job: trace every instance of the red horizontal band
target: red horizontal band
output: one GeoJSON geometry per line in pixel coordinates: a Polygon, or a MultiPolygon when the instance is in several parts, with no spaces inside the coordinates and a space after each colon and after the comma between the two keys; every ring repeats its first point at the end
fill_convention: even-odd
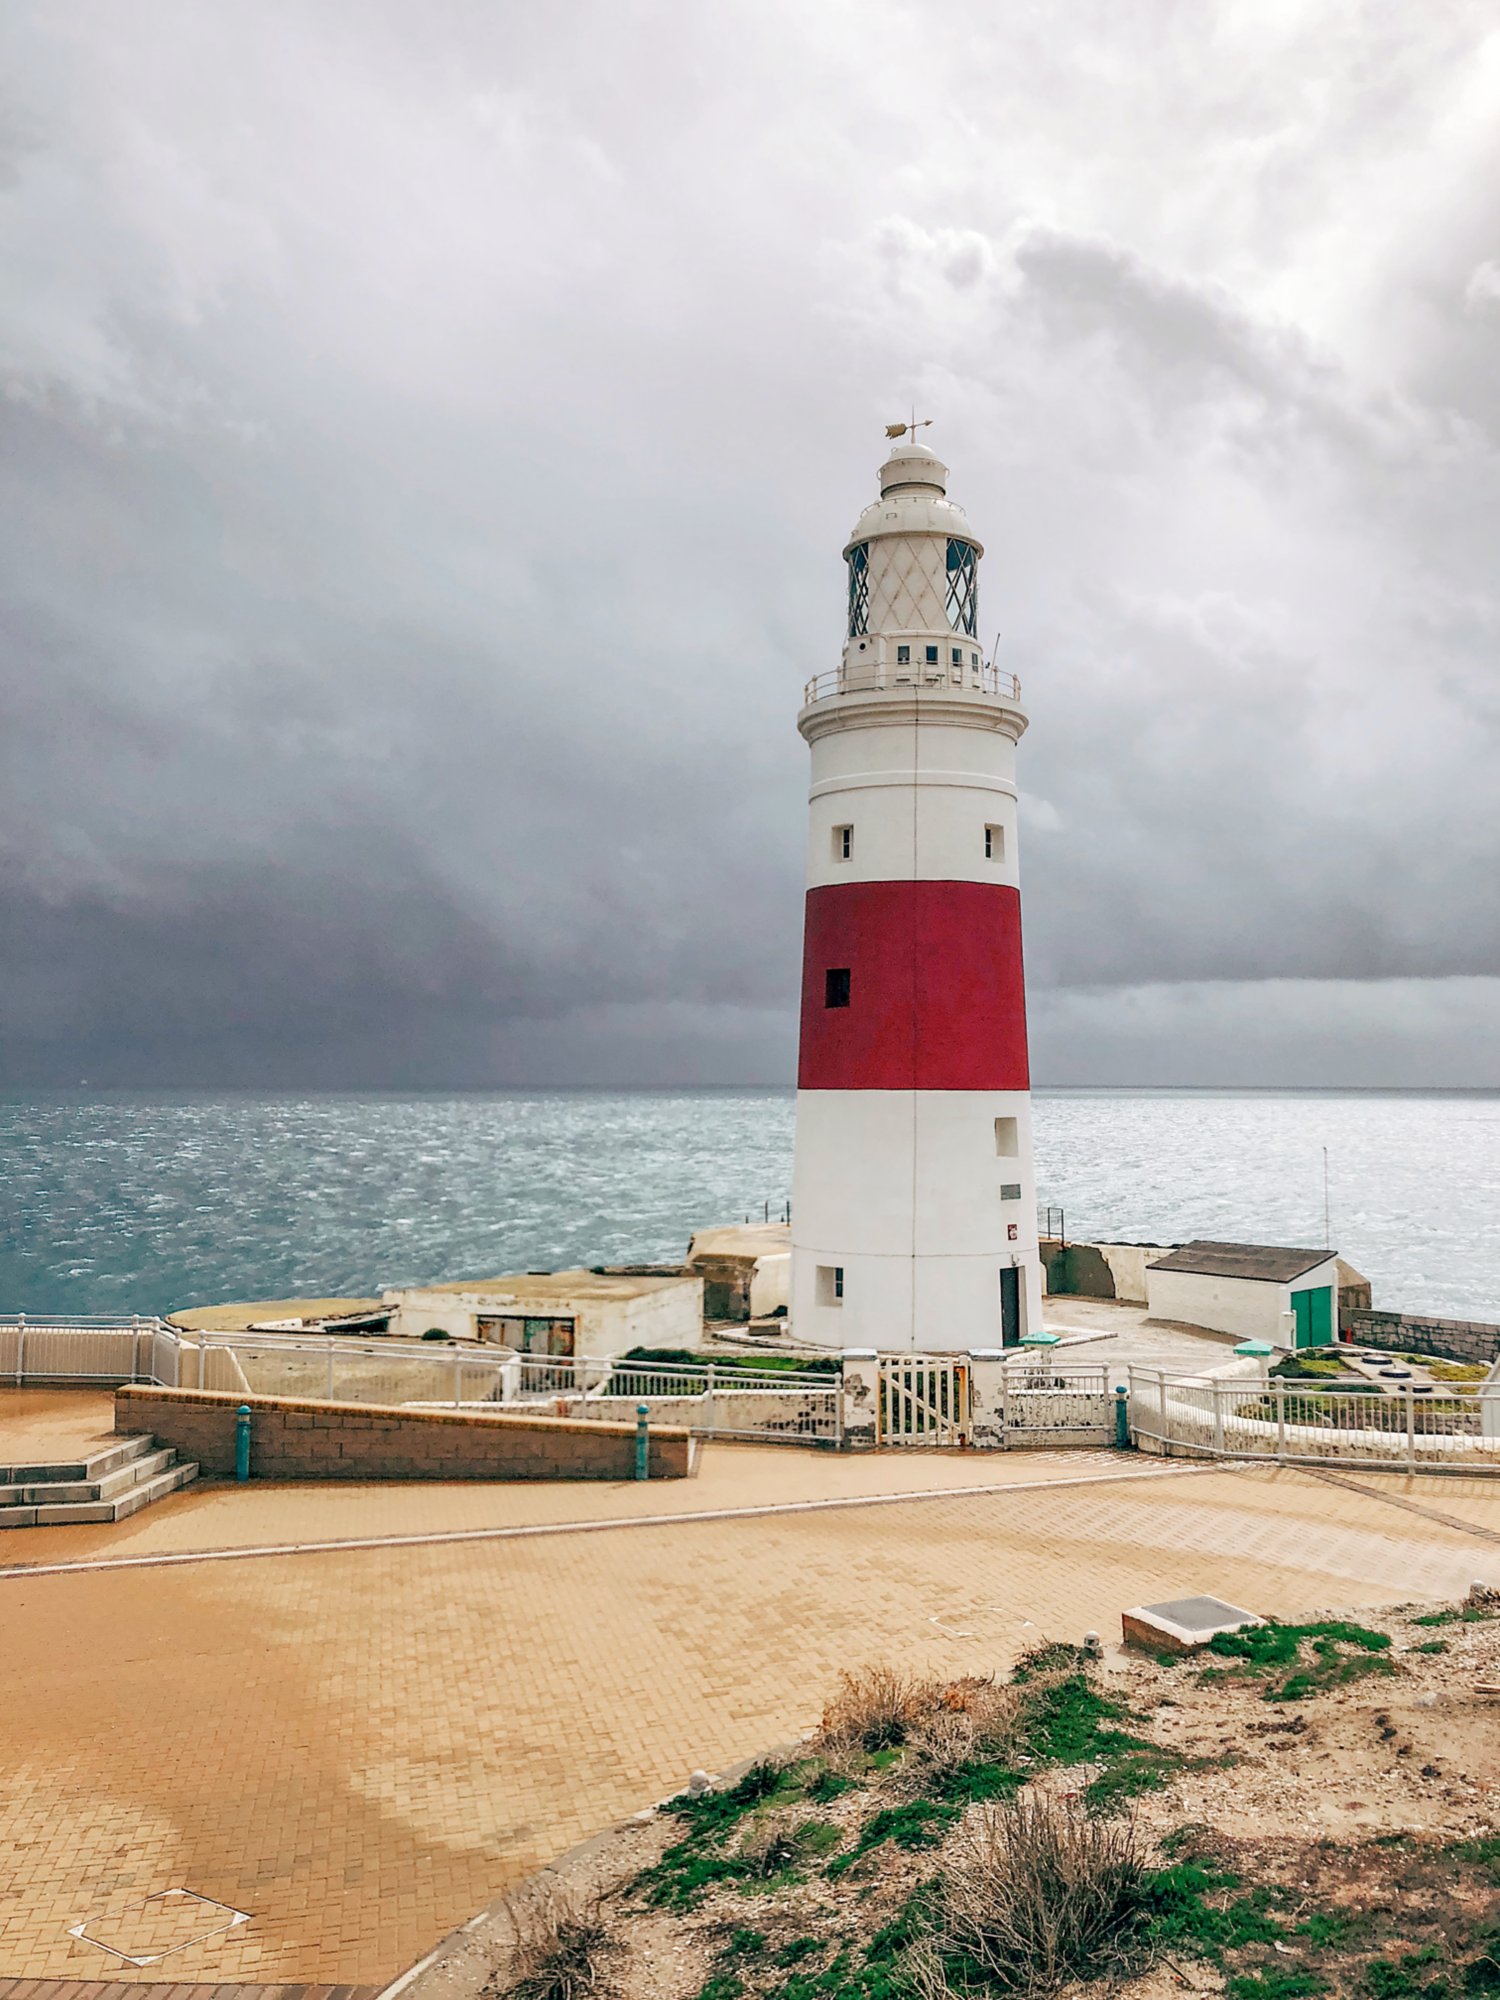
{"type": "Polygon", "coordinates": [[[822,1090],[1024,1090],[1029,1088],[1019,896],[1014,886],[957,881],[842,883],[810,890],[807,899],[798,1087],[822,1090]],[[848,1005],[826,1006],[828,971],[848,969],[848,1005]]]}

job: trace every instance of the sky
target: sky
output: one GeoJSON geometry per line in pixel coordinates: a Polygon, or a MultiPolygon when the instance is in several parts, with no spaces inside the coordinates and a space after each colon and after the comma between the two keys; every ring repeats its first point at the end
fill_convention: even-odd
{"type": "Polygon", "coordinates": [[[551,0],[9,0],[0,31],[0,1086],[279,1088],[787,1084],[794,1074],[808,752],[794,729],[802,681],[838,662],[845,537],[874,488],[886,425],[916,406],[982,541],[980,623],[1023,688],[1021,862],[1034,1080],[1040,1083],[1500,1086],[1500,21],[1490,0],[1135,0],[551,0]]]}

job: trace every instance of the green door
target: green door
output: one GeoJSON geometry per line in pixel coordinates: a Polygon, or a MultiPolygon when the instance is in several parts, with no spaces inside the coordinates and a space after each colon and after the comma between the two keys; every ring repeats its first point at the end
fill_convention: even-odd
{"type": "Polygon", "coordinates": [[[1331,1286],[1296,1291],[1291,1295],[1295,1324],[1295,1344],[1298,1348],[1330,1344],[1333,1340],[1331,1286]]]}

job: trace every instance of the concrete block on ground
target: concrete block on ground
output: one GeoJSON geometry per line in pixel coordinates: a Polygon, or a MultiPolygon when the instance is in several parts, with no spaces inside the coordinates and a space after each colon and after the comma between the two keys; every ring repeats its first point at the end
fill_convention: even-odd
{"type": "Polygon", "coordinates": [[[1132,1608],[1122,1613],[1122,1631],[1124,1643],[1147,1651],[1185,1654],[1207,1646],[1215,1636],[1265,1623],[1260,1615],[1209,1596],[1195,1596],[1132,1608]]]}

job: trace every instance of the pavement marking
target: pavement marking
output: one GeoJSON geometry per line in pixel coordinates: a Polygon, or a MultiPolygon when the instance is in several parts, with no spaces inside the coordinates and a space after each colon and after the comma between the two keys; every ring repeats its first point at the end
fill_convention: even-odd
{"type": "Polygon", "coordinates": [[[1423,1505],[1404,1496],[1372,1489],[1349,1477],[1311,1466],[1302,1466],[1297,1469],[1311,1472],[1313,1476],[1328,1483],[1379,1501],[1489,1542],[1500,1545],[1500,1533],[1477,1523],[1423,1505]]]}
{"type": "Polygon", "coordinates": [[[0,1582],[56,1575],[201,1564],[297,1555],[474,1543],[726,1521],[943,1500],[1003,1493],[1029,1492],[1187,1477],[1238,1469],[1217,1463],[1135,1471],[1117,1471],[1048,1480],[997,1482],[875,1495],[864,1495],[761,1504],[754,1506],[414,1534],[268,1544],[0,1567],[0,1582]]]}

